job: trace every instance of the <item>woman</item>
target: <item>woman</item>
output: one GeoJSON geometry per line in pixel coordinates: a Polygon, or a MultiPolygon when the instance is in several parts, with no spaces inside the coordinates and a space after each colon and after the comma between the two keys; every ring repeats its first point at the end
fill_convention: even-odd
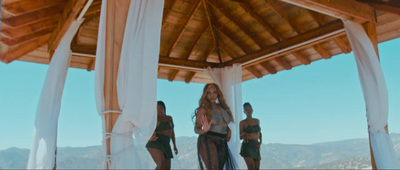
{"type": "Polygon", "coordinates": [[[157,115],[158,113],[157,122],[157,126],[153,135],[150,139],[146,146],[157,166],[156,169],[171,169],[171,158],[174,158],[171,150],[170,143],[171,137],[174,147],[174,151],[176,155],[178,152],[175,141],[174,125],[172,118],[173,117],[165,115],[166,109],[164,102],[158,100],[157,105],[157,115]]]}
{"type": "Polygon", "coordinates": [[[246,103],[242,106],[244,107],[244,112],[247,116],[247,118],[246,119],[241,121],[239,125],[240,125],[240,139],[243,139],[243,143],[242,143],[240,155],[243,157],[249,170],[254,169],[258,170],[260,167],[260,162],[261,158],[260,153],[260,146],[262,142],[262,138],[261,129],[259,125],[260,124],[258,119],[252,118],[253,109],[250,103],[246,103]]]}
{"type": "Polygon", "coordinates": [[[204,163],[207,169],[211,170],[218,169],[222,169],[226,166],[226,169],[236,169],[235,164],[233,158],[230,153],[227,143],[230,139],[231,135],[231,132],[227,125],[233,121],[233,117],[229,107],[226,103],[222,93],[218,86],[215,84],[208,84],[203,88],[203,93],[201,97],[199,102],[199,106],[196,110],[194,116],[192,116],[196,118],[195,125],[195,133],[199,134],[198,141],[198,157],[201,170],[204,169],[203,164],[204,163]]]}

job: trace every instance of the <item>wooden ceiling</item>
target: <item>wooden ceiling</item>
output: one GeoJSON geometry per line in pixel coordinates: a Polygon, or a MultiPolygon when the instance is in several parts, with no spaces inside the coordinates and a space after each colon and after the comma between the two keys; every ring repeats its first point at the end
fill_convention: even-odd
{"type": "MultiPolygon", "coordinates": [[[[289,0],[165,0],[162,26],[159,62],[158,77],[172,81],[198,82],[203,83],[212,81],[210,77],[201,70],[206,67],[221,67],[239,63],[243,66],[242,81],[258,78],[284,70],[289,70],[296,66],[309,64],[319,59],[328,59],[338,54],[352,52],[341,20],[337,16],[353,20],[360,23],[376,22],[377,41],[381,42],[400,37],[400,4],[394,0],[289,0]]],[[[81,11],[87,0],[3,0],[2,4],[0,61],[7,63],[17,60],[47,64],[50,60],[50,56],[68,27],[68,23],[72,22],[81,11]]],[[[71,44],[73,54],[70,67],[93,70],[94,66],[101,0],[94,0],[84,16],[85,20],[81,26],[71,44]]]]}

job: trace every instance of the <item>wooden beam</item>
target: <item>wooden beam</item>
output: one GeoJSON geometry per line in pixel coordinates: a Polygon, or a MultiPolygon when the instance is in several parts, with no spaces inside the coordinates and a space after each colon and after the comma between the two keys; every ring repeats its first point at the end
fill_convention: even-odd
{"type": "Polygon", "coordinates": [[[302,55],[298,52],[295,51],[291,53],[294,57],[295,55],[295,58],[301,62],[302,64],[307,65],[311,63],[311,61],[309,59],[302,55]]]}
{"type": "Polygon", "coordinates": [[[1,40],[5,45],[10,46],[14,46],[27,41],[37,38],[50,33],[52,32],[54,27],[50,27],[39,31],[20,37],[12,39],[6,38],[8,37],[3,37],[1,40]]]}
{"type": "Polygon", "coordinates": [[[32,51],[45,44],[49,38],[50,34],[49,34],[42,36],[32,40],[24,43],[14,48],[9,50],[4,54],[0,57],[1,61],[7,64],[13,61],[18,59],[32,51]]]}
{"type": "Polygon", "coordinates": [[[162,25],[163,27],[166,22],[166,20],[172,10],[172,8],[174,5],[176,1],[177,0],[170,0],[171,2],[167,8],[167,3],[165,3],[164,7],[163,16],[162,25]]]}
{"type": "Polygon", "coordinates": [[[64,6],[64,4],[58,4],[60,5],[52,6],[47,8],[17,16],[8,18],[1,19],[1,23],[13,28],[18,27],[29,25],[39,21],[51,18],[55,15],[61,14],[64,6]],[[51,14],[53,15],[48,15],[51,14]]]}
{"type": "Polygon", "coordinates": [[[282,57],[285,57],[283,56],[280,57],[275,59],[278,63],[280,65],[286,70],[290,70],[292,67],[292,65],[282,57]]]}
{"type": "Polygon", "coordinates": [[[220,4],[219,1],[209,0],[207,0],[207,2],[220,12],[231,21],[242,31],[257,44],[260,48],[264,48],[268,46],[262,38],[255,35],[253,31],[252,31],[246,27],[246,24],[240,22],[238,18],[239,17],[234,17],[230,12],[226,10],[225,4],[220,4]]]}
{"type": "Polygon", "coordinates": [[[212,63],[201,61],[188,60],[184,59],[168,57],[161,57],[160,55],[159,59],[159,63],[162,64],[172,65],[188,67],[197,68],[203,69],[201,68],[206,68],[209,66],[214,67],[218,67],[218,64],[216,63],[212,63]]]}
{"type": "Polygon", "coordinates": [[[39,22],[33,23],[33,24],[15,28],[11,28],[4,30],[1,31],[1,34],[6,37],[10,39],[14,39],[19,38],[24,36],[29,35],[44,29],[50,28],[54,28],[57,22],[57,18],[60,17],[56,15],[52,17],[41,21],[39,22]]]}
{"type": "Polygon", "coordinates": [[[92,59],[92,61],[91,59],[88,65],[87,70],[87,71],[91,71],[94,70],[95,60],[96,59],[92,59]]]}
{"type": "Polygon", "coordinates": [[[289,17],[289,15],[286,10],[282,8],[279,4],[277,0],[265,0],[272,8],[275,12],[276,13],[284,19],[297,33],[301,33],[305,31],[304,30],[293,18],[289,17]]]}
{"type": "Polygon", "coordinates": [[[271,65],[270,65],[268,61],[266,61],[259,64],[264,68],[271,74],[276,74],[277,72],[277,70],[271,65]]]}
{"type": "Polygon", "coordinates": [[[365,3],[379,10],[380,10],[395,14],[400,15],[400,2],[397,0],[385,0],[357,0],[357,1],[365,3]]]}
{"type": "Polygon", "coordinates": [[[172,82],[175,78],[177,74],[179,71],[180,70],[172,70],[172,71],[168,77],[168,81],[172,82]]]}
{"type": "Polygon", "coordinates": [[[71,44],[71,48],[72,52],[86,54],[92,55],[96,55],[96,50],[97,46],[95,45],[85,45],[71,44]]]}
{"type": "Polygon", "coordinates": [[[211,10],[208,6],[208,5],[205,0],[202,0],[203,5],[206,12],[206,15],[210,26],[213,39],[215,44],[215,48],[216,48],[220,63],[222,63],[222,59],[221,52],[218,42],[218,38],[216,32],[216,30],[214,26],[214,21],[213,17],[214,18],[212,14],[211,15],[211,10]]]}
{"type": "Polygon", "coordinates": [[[358,22],[377,22],[375,13],[374,8],[366,4],[352,0],[283,0],[283,1],[312,10],[329,15],[334,17],[347,19],[352,20],[358,22]]]}
{"type": "Polygon", "coordinates": [[[66,2],[63,0],[20,0],[22,1],[17,1],[10,3],[2,5],[2,9],[6,12],[12,15],[12,16],[16,16],[32,12],[33,11],[38,10],[56,5],[61,4],[66,2]]]}
{"type": "Polygon", "coordinates": [[[275,28],[265,21],[264,20],[262,17],[257,14],[247,0],[236,0],[241,7],[262,25],[270,34],[273,37],[279,42],[283,40],[285,38],[280,33],[275,30],[275,28]]]}
{"type": "Polygon", "coordinates": [[[330,59],[332,57],[330,53],[319,44],[318,44],[314,46],[313,45],[314,50],[323,58],[326,59],[330,59]]]}
{"type": "MultiPolygon", "coordinates": [[[[294,49],[302,48],[309,45],[322,40],[326,40],[326,38],[330,38],[331,36],[335,36],[346,33],[345,32],[342,21],[341,20],[337,20],[332,22],[318,28],[311,30],[281,42],[277,43],[273,45],[268,48],[257,51],[247,55],[242,56],[226,62],[222,65],[227,66],[231,65],[235,63],[243,63],[241,64],[254,63],[260,59],[261,63],[266,56],[273,56],[278,57],[277,54],[281,54],[294,49]]],[[[275,57],[268,57],[267,61],[272,59],[275,57]]]]}
{"type": "Polygon", "coordinates": [[[186,82],[184,83],[190,83],[194,76],[195,76],[196,72],[188,72],[190,73],[186,76],[184,81],[186,82]]]}
{"type": "Polygon", "coordinates": [[[323,14],[310,10],[307,9],[307,11],[313,19],[318,25],[319,26],[324,25],[326,23],[324,19],[323,18],[323,14]]]}
{"type": "Polygon", "coordinates": [[[247,47],[247,46],[242,40],[238,40],[235,36],[234,32],[233,32],[223,24],[222,24],[218,22],[214,22],[214,26],[218,28],[219,31],[228,37],[228,39],[239,47],[243,52],[247,54],[252,52],[252,50],[247,47]]]}
{"type": "Polygon", "coordinates": [[[250,67],[246,67],[246,71],[247,70],[251,73],[257,78],[262,78],[263,76],[264,75],[253,67],[255,66],[248,66],[250,67]]]}
{"type": "Polygon", "coordinates": [[[336,37],[332,39],[334,40],[333,41],[338,45],[342,52],[346,54],[351,52],[351,48],[347,45],[343,41],[340,37],[336,37]]]}
{"type": "Polygon", "coordinates": [[[209,28],[208,24],[205,24],[199,33],[200,34],[196,34],[196,37],[194,42],[188,49],[188,53],[184,56],[186,56],[185,59],[189,59],[190,56],[193,51],[194,48],[198,43],[204,33],[207,29],[208,28],[209,28]]]}
{"type": "Polygon", "coordinates": [[[68,2],[64,10],[63,14],[59,20],[59,21],[56,28],[53,32],[49,40],[48,45],[48,50],[50,51],[56,49],[56,48],[64,35],[74,20],[78,17],[79,13],[85,4],[87,0],[74,0],[68,2]]]}
{"type": "Polygon", "coordinates": [[[190,11],[189,16],[184,16],[187,17],[183,24],[183,25],[184,26],[179,28],[177,36],[175,36],[172,40],[172,42],[174,42],[167,51],[167,56],[171,56],[170,55],[172,51],[175,47],[177,44],[183,33],[185,28],[189,22],[194,16],[194,12],[199,8],[200,4],[200,0],[196,0],[196,3],[195,1],[193,7],[190,11]]]}
{"type": "Polygon", "coordinates": [[[376,25],[375,23],[369,22],[363,25],[365,30],[371,41],[374,47],[376,53],[378,57],[379,60],[379,56],[378,43],[379,43],[377,38],[376,25]]]}

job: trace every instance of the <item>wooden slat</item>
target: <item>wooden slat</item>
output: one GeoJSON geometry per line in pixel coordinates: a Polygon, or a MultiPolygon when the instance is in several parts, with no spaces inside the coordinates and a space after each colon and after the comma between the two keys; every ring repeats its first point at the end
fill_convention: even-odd
{"type": "Polygon", "coordinates": [[[351,20],[358,22],[362,21],[377,22],[376,18],[374,8],[366,4],[352,0],[283,0],[283,1],[312,10],[329,15],[334,17],[338,17],[351,20]]]}
{"type": "Polygon", "coordinates": [[[28,25],[21,27],[15,28],[11,28],[4,30],[1,31],[1,34],[6,37],[10,39],[15,39],[24,36],[29,35],[41,30],[49,28],[54,28],[57,22],[57,18],[60,17],[56,15],[52,17],[30,25],[28,25]]]}
{"type": "Polygon", "coordinates": [[[230,41],[237,45],[241,50],[247,54],[247,53],[251,53],[253,51],[242,41],[244,40],[239,40],[235,37],[234,32],[225,26],[225,25],[218,22],[214,22],[214,26],[218,28],[218,31],[222,32],[225,35],[230,39],[230,41]]]}
{"type": "Polygon", "coordinates": [[[54,6],[43,9],[29,13],[13,17],[7,18],[1,20],[1,23],[13,28],[18,27],[29,25],[36,22],[53,17],[57,14],[61,14],[62,11],[64,6],[66,6],[64,4],[60,4],[55,6],[54,6]]]}
{"type": "Polygon", "coordinates": [[[255,35],[253,31],[252,31],[246,27],[246,24],[242,23],[237,19],[228,11],[225,9],[227,9],[224,5],[219,3],[221,1],[207,0],[208,3],[218,10],[226,17],[231,21],[242,31],[257,44],[260,48],[264,48],[268,46],[262,38],[255,35]]]}
{"type": "Polygon", "coordinates": [[[276,74],[277,72],[277,70],[271,65],[270,65],[268,61],[266,61],[259,64],[264,68],[271,74],[276,74]]]}
{"type": "Polygon", "coordinates": [[[16,16],[31,12],[37,10],[38,10],[49,7],[59,4],[65,3],[65,1],[63,0],[19,0],[21,1],[16,1],[11,3],[5,4],[2,7],[2,9],[6,12],[10,13],[11,15],[16,16]]]}
{"type": "Polygon", "coordinates": [[[339,38],[341,37],[336,37],[334,38],[333,39],[333,40],[340,48],[342,52],[346,54],[351,52],[351,48],[347,45],[344,43],[342,39],[339,38]]]}
{"type": "Polygon", "coordinates": [[[250,67],[246,67],[246,71],[247,70],[251,73],[256,77],[258,78],[262,78],[263,76],[263,74],[261,73],[252,66],[248,66],[250,67]]]}
{"type": "Polygon", "coordinates": [[[170,0],[171,2],[168,7],[166,7],[167,3],[165,3],[163,14],[162,26],[163,24],[163,27],[166,22],[166,20],[172,10],[172,8],[174,5],[176,1],[177,0],[170,0]]]}
{"type": "Polygon", "coordinates": [[[289,15],[286,10],[285,10],[278,4],[277,0],[265,0],[279,16],[280,16],[287,22],[288,22],[291,27],[298,33],[300,33],[304,32],[304,30],[294,19],[294,18],[289,17],[289,15]]]}
{"type": "MultiPolygon", "coordinates": [[[[270,55],[278,52],[280,53],[284,53],[284,51],[288,51],[292,49],[297,48],[299,44],[307,42],[301,46],[306,46],[316,41],[320,41],[322,38],[320,37],[328,37],[337,34],[343,33],[345,32],[343,24],[339,19],[330,23],[315,29],[309,31],[273,45],[268,48],[257,51],[250,54],[239,57],[224,63],[224,66],[228,66],[237,63],[247,63],[262,57],[266,55],[270,55]]],[[[272,60],[274,58],[268,57],[272,60]]]]}
{"type": "Polygon", "coordinates": [[[5,63],[9,63],[13,61],[18,59],[23,56],[39,47],[45,44],[49,38],[50,34],[48,34],[27,42],[20,45],[19,46],[7,51],[4,55],[0,57],[0,60],[5,63]]]}
{"type": "Polygon", "coordinates": [[[290,70],[292,67],[289,62],[286,61],[283,57],[283,56],[275,59],[279,64],[280,65],[286,70],[290,70]]]}
{"type": "Polygon", "coordinates": [[[318,44],[313,47],[316,52],[323,58],[326,59],[330,59],[332,57],[330,53],[319,44],[318,44]]]}
{"type": "Polygon", "coordinates": [[[185,59],[188,59],[190,56],[194,48],[198,43],[204,33],[207,29],[208,28],[209,28],[208,24],[204,24],[204,25],[200,32],[198,33],[200,34],[196,34],[195,42],[188,48],[188,53],[184,55],[186,56],[185,59]]]}
{"type": "Polygon", "coordinates": [[[275,28],[265,21],[264,20],[260,15],[256,13],[247,0],[236,0],[234,1],[239,2],[238,4],[244,9],[266,29],[270,34],[273,37],[278,41],[280,41],[284,39],[284,38],[280,33],[275,30],[275,28]]]}
{"type": "Polygon", "coordinates": [[[168,81],[172,82],[175,78],[177,74],[179,71],[180,70],[171,70],[173,71],[169,74],[168,79],[168,81]]]}
{"type": "Polygon", "coordinates": [[[11,39],[4,37],[0,40],[6,45],[11,46],[17,45],[19,44],[44,35],[48,34],[52,32],[54,27],[50,27],[39,31],[20,37],[12,39],[11,39]]]}
{"type": "MultiPolygon", "coordinates": [[[[206,12],[207,18],[210,26],[213,39],[215,44],[215,48],[217,51],[218,56],[220,63],[222,63],[222,59],[221,52],[219,45],[219,43],[215,27],[214,26],[214,15],[211,14],[211,10],[206,2],[206,0],[202,0],[203,5],[206,12]]],[[[207,55],[206,57],[208,57],[207,55]]]]}
{"type": "Polygon", "coordinates": [[[195,6],[194,4],[191,10],[190,9],[189,15],[184,22],[183,26],[179,28],[178,34],[173,38],[172,37],[172,42],[174,42],[167,51],[167,56],[171,56],[170,55],[172,51],[175,47],[177,44],[183,33],[185,28],[189,22],[194,16],[194,12],[199,8],[200,4],[200,0],[197,0],[194,2],[195,6]]]}
{"type": "Polygon", "coordinates": [[[85,4],[87,0],[76,0],[72,1],[69,1],[66,6],[65,8],[62,16],[58,23],[56,28],[53,32],[50,38],[48,43],[48,47],[49,51],[56,49],[56,48],[64,35],[72,23],[77,17],[79,13],[85,4]]]}
{"type": "Polygon", "coordinates": [[[292,55],[296,57],[296,59],[300,61],[302,64],[307,65],[311,63],[311,61],[304,56],[302,55],[298,52],[295,51],[291,53],[292,55]]]}
{"type": "Polygon", "coordinates": [[[190,83],[194,76],[195,76],[196,72],[189,72],[189,73],[184,79],[184,80],[186,83],[190,83]]]}

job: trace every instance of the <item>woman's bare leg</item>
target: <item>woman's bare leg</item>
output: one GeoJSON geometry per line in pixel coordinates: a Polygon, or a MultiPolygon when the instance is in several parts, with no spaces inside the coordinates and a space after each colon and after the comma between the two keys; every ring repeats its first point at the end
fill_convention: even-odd
{"type": "Polygon", "coordinates": [[[254,159],[255,167],[256,170],[259,170],[260,168],[260,160],[258,160],[254,159]]]}
{"type": "Polygon", "coordinates": [[[255,169],[255,163],[253,158],[251,157],[244,157],[244,159],[249,170],[251,170],[255,169]]]}
{"type": "Polygon", "coordinates": [[[166,169],[170,170],[171,168],[171,159],[165,159],[165,163],[166,161],[164,168],[165,169],[166,169]]]}
{"type": "Polygon", "coordinates": [[[164,154],[161,150],[153,148],[147,148],[150,153],[150,154],[152,157],[157,166],[156,169],[165,169],[166,161],[164,154]]]}

